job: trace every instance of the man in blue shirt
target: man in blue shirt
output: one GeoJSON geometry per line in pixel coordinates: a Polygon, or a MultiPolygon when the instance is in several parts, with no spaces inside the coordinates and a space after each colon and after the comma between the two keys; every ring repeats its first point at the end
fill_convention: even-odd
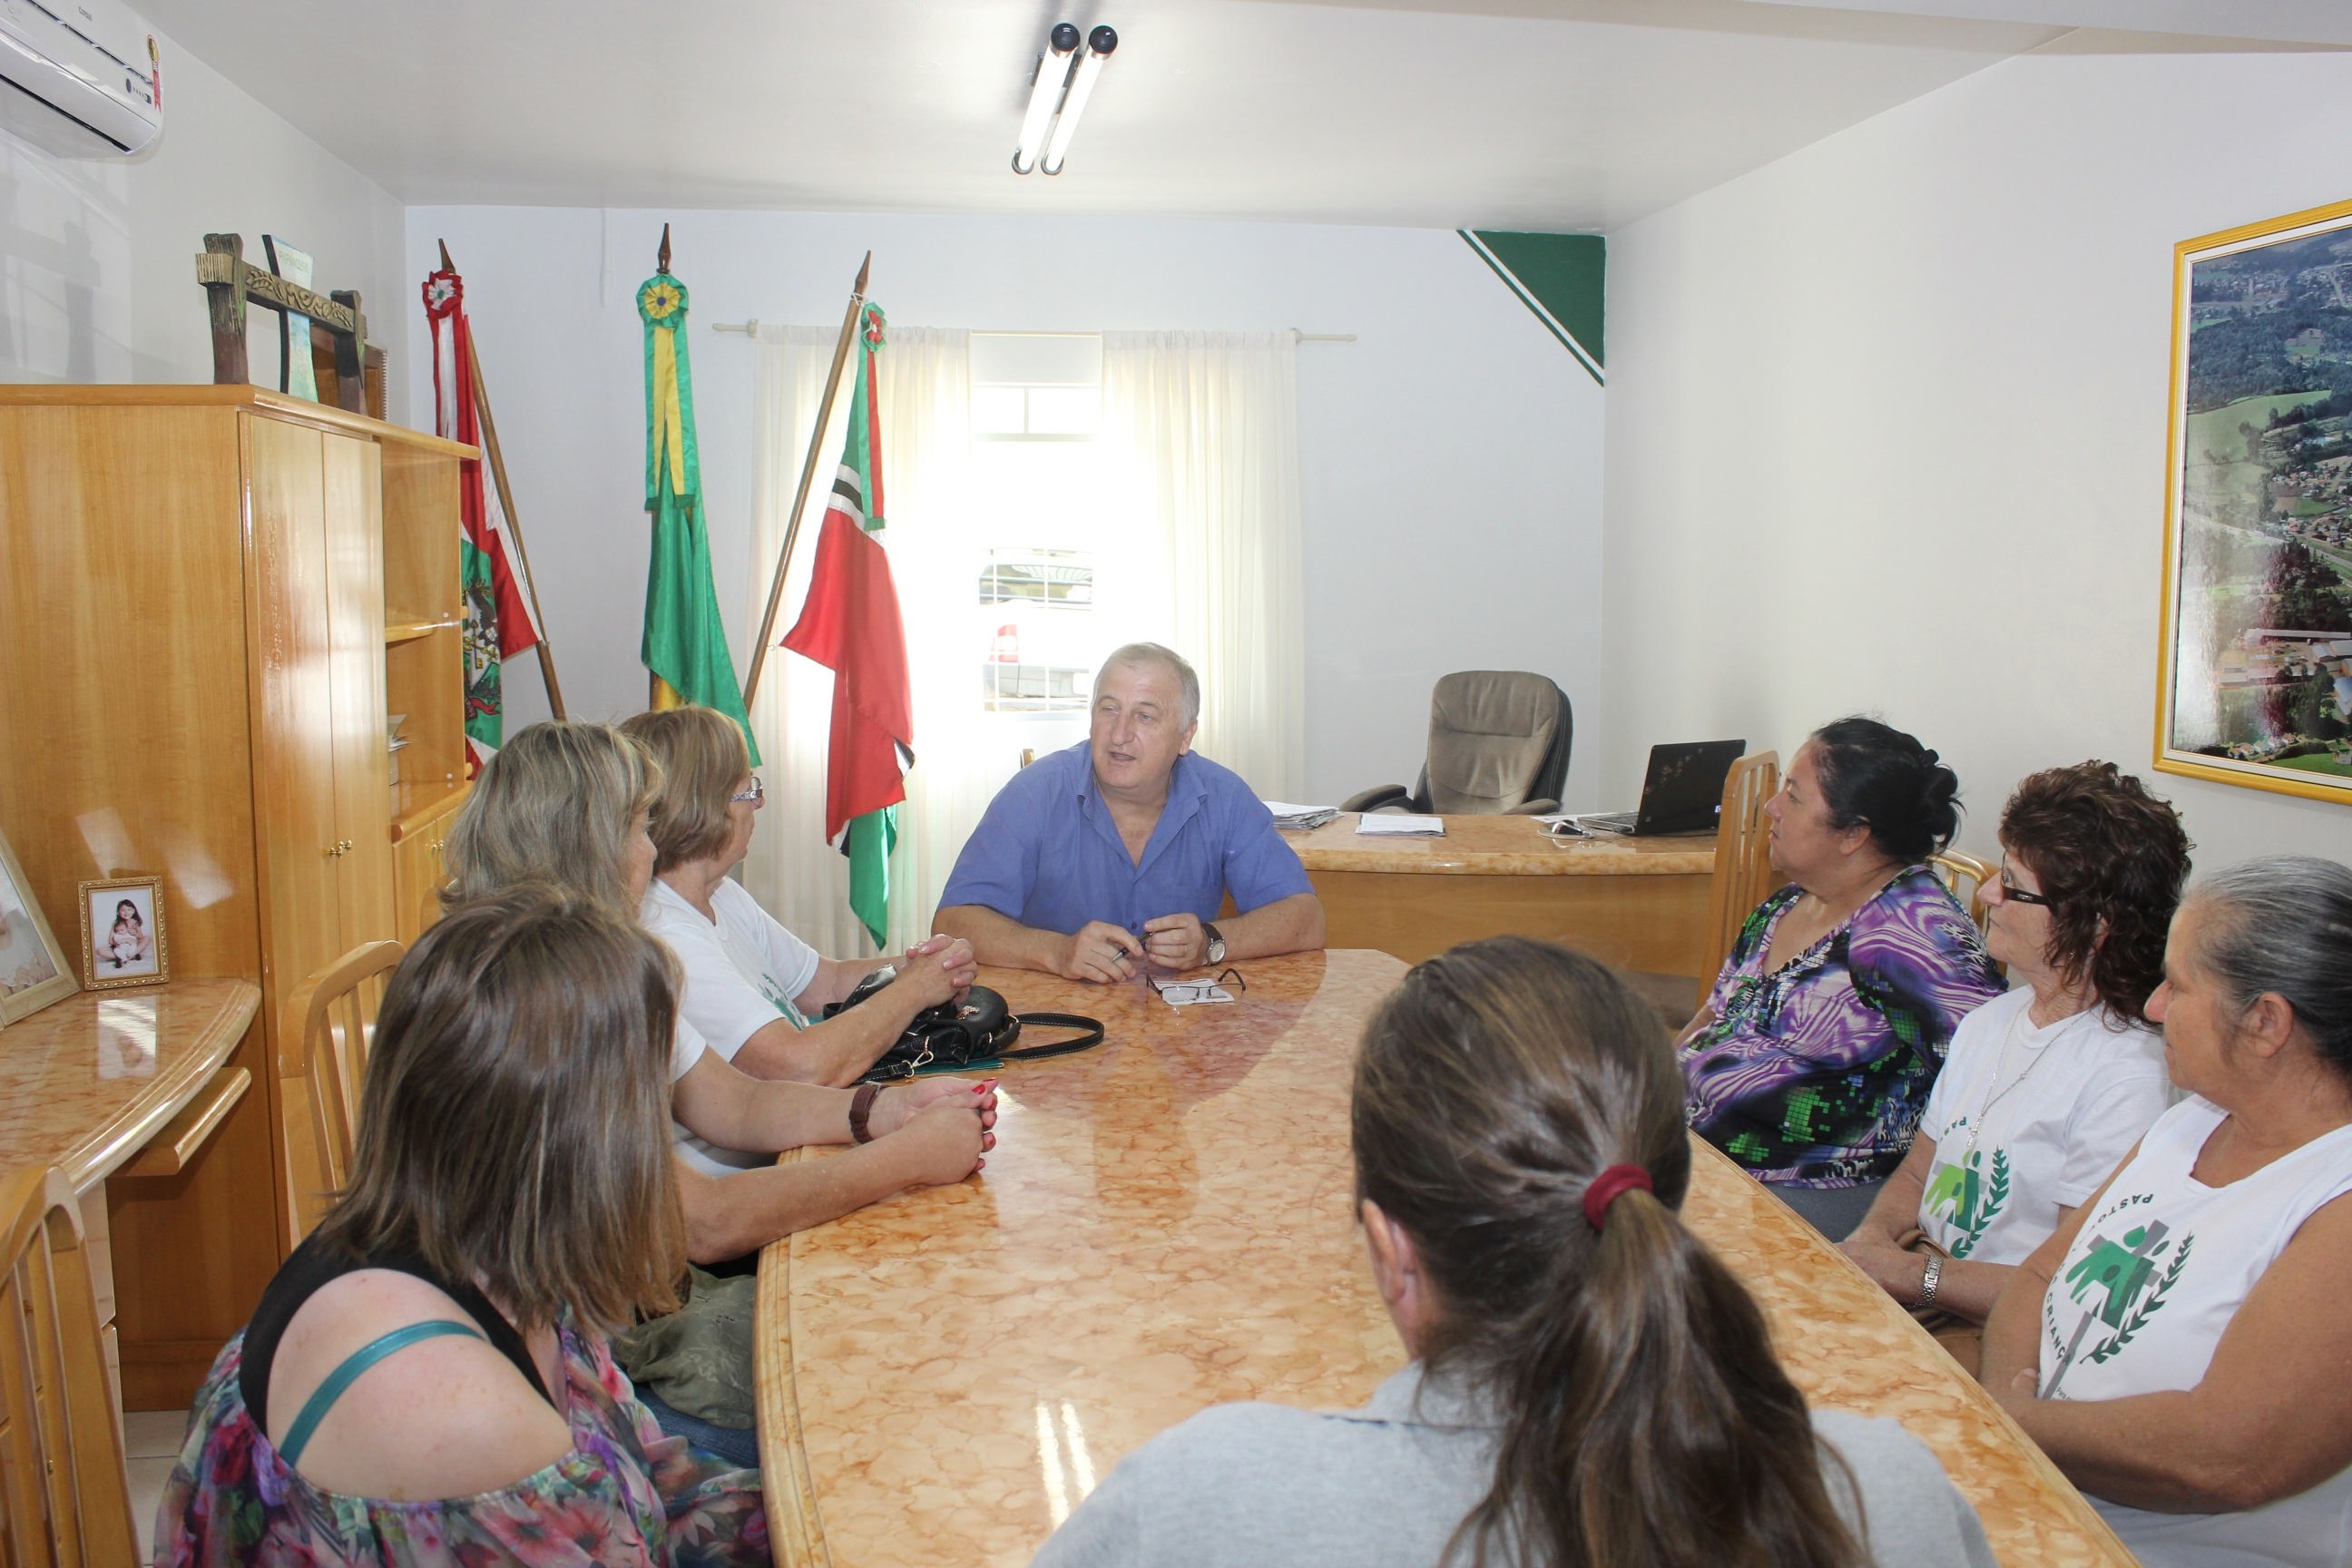
{"type": "Polygon", "coordinates": [[[1198,677],[1182,658],[1157,644],[1139,643],[1114,651],[1095,680],[1090,739],[1023,769],[1000,791],[965,847],[943,891],[934,931],[966,938],[982,963],[1034,969],[1101,984],[1127,980],[1147,963],[1171,971],[1321,947],[1326,929],[1321,907],[1295,851],[1280,837],[1266,808],[1236,773],[1190,751],[1201,706],[1198,677]],[[1239,914],[1221,925],[1213,921],[1229,889],[1239,914]]]}

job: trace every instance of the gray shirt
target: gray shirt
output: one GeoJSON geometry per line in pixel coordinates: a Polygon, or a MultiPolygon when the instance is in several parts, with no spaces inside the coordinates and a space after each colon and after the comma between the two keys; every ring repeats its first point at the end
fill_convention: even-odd
{"type": "MultiPolygon", "coordinates": [[[[1262,1403],[1215,1406],[1165,1432],[1125,1458],[1041,1549],[1032,1568],[1257,1565],[1433,1568],[1459,1524],[1492,1483],[1496,1428],[1490,1414],[1440,1384],[1423,1385],[1418,1363],[1388,1379],[1362,1410],[1324,1415],[1262,1403]]],[[[1927,1447],[1894,1421],[1816,1411],[1813,1424],[1823,1447],[1843,1456],[1859,1486],[1859,1505],[1832,1479],[1832,1493],[1848,1521],[1863,1527],[1873,1561],[1912,1568],[1995,1568],[1981,1525],[1927,1447]]]]}

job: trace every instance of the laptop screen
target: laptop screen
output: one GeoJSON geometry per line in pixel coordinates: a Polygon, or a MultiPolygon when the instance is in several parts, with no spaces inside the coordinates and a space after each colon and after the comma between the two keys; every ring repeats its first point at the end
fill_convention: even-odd
{"type": "Polygon", "coordinates": [[[1723,788],[1730,769],[1747,749],[1744,739],[1655,745],[1652,749],[1634,832],[1636,836],[1712,832],[1717,825],[1723,788]]]}

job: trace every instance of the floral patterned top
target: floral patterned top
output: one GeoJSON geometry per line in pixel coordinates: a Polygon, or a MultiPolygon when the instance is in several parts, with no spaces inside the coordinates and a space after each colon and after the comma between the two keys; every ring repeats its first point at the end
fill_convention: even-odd
{"type": "Polygon", "coordinates": [[[692,1456],[684,1438],[664,1435],[614,1363],[603,1341],[562,1329],[566,1413],[576,1447],[556,1463],[507,1488],[460,1498],[403,1503],[322,1491],[288,1466],[247,1410],[239,1389],[243,1333],[224,1348],[197,1397],[183,1450],[164,1489],[156,1526],[155,1568],[488,1568],[498,1563],[533,1568],[763,1568],[771,1557],[757,1471],[720,1471],[692,1456]]]}
{"type": "Polygon", "coordinates": [[[1969,917],[1927,867],[1916,865],[1900,873],[1843,924],[1771,973],[1766,973],[1772,931],[1803,890],[1791,884],[1768,898],[1745,922],[1709,997],[1713,1020],[1679,1051],[1691,1126],[1766,1184],[1822,1188],[1850,1187],[1883,1179],[1897,1167],[1908,1150],[1958,1020],[2006,990],[1969,917]]]}

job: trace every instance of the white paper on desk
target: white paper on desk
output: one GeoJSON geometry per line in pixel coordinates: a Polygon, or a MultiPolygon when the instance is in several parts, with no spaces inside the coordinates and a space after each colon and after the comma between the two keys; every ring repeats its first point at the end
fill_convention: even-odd
{"type": "Polygon", "coordinates": [[[1446,832],[1442,817],[1437,816],[1375,813],[1367,812],[1360,816],[1357,831],[1361,836],[1441,837],[1446,832]]]}
{"type": "Polygon", "coordinates": [[[1261,804],[1276,818],[1300,816],[1335,810],[1337,808],[1270,800],[1262,800],[1261,804]]]}

